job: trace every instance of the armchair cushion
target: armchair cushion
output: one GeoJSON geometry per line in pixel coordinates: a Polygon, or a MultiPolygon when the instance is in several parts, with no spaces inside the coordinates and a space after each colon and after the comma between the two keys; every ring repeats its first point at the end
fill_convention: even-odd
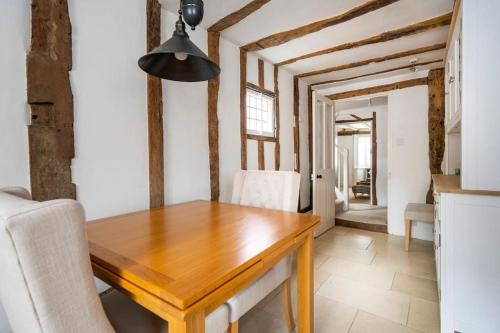
{"type": "Polygon", "coordinates": [[[283,259],[256,281],[233,297],[227,302],[230,308],[230,323],[237,321],[240,318],[256,305],[291,276],[291,258],[290,256],[283,259]]]}

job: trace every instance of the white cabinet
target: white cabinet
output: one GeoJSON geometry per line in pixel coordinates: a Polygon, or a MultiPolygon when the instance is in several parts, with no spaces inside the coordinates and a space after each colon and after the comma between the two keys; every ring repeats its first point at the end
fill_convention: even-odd
{"type": "Polygon", "coordinates": [[[500,333],[500,196],[491,196],[449,193],[436,193],[436,221],[435,230],[436,266],[440,298],[441,328],[441,333],[500,333]]]}
{"type": "Polygon", "coordinates": [[[461,22],[461,51],[462,64],[461,69],[461,125],[461,164],[462,188],[470,190],[479,190],[500,191],[500,132],[498,128],[500,121],[499,107],[500,103],[500,42],[500,0],[462,0],[461,20],[456,22],[461,22]]]}
{"type": "Polygon", "coordinates": [[[445,100],[446,108],[446,117],[445,121],[447,133],[460,131],[460,126],[462,107],[462,57],[461,16],[459,13],[452,35],[449,46],[445,69],[445,92],[446,96],[445,100]]]}

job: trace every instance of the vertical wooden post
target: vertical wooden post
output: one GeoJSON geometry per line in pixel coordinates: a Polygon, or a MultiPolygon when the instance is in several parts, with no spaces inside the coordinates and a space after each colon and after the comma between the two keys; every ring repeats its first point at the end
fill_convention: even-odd
{"type": "MultiPolygon", "coordinates": [[[[434,69],[429,71],[428,78],[429,105],[428,118],[429,144],[429,165],[431,174],[442,174],[441,164],[443,160],[445,148],[445,127],[444,123],[445,117],[445,107],[444,96],[445,92],[444,85],[444,70],[442,69],[434,69]]],[[[433,184],[431,179],[430,187],[427,193],[426,200],[428,204],[434,203],[433,192],[432,188],[433,184]]]]}
{"type": "Polygon", "coordinates": [[[27,57],[27,99],[31,109],[31,124],[28,129],[31,187],[32,196],[34,200],[42,201],[61,198],[76,198],[76,188],[72,182],[71,169],[71,161],[74,156],[73,107],[73,98],[69,76],[69,72],[72,68],[72,47],[71,24],[66,0],[53,1],[49,0],[32,0],[31,9],[31,50],[27,57]]]}
{"type": "MultiPolygon", "coordinates": [[[[308,138],[309,168],[309,172],[308,176],[310,177],[314,171],[312,169],[313,165],[313,140],[312,107],[312,85],[308,85],[308,138]]],[[[309,196],[311,209],[313,204],[313,183],[311,178],[309,183],[310,189],[309,196]]]]}
{"type": "Polygon", "coordinates": [[[264,141],[262,140],[258,140],[258,166],[259,170],[265,170],[265,164],[264,147],[264,141]]]}
{"type": "MultiPolygon", "coordinates": [[[[217,116],[218,109],[219,77],[218,77],[208,81],[208,133],[209,153],[210,175],[211,197],[211,201],[218,201],[220,192],[219,187],[219,144],[218,121],[218,114],[217,116]]],[[[210,31],[208,33],[208,55],[215,63],[219,64],[220,60],[219,52],[220,32],[210,31]]]]}
{"type": "MultiPolygon", "coordinates": [[[[162,86],[161,79],[148,74],[147,79],[147,98],[148,120],[148,135],[149,157],[149,179],[150,207],[153,208],[164,206],[164,170],[163,137],[163,115],[162,86]]],[[[147,16],[147,52],[149,52],[160,44],[161,40],[161,7],[158,0],[147,0],[146,10],[147,16]]]]}
{"type": "Polygon", "coordinates": [[[259,86],[260,88],[265,89],[265,85],[264,66],[264,62],[262,59],[258,59],[258,78],[259,86]]]}
{"type": "Polygon", "coordinates": [[[246,117],[246,98],[247,64],[247,52],[244,48],[240,48],[240,129],[241,151],[241,169],[246,171],[247,167],[247,152],[246,117]]]}
{"type": "Polygon", "coordinates": [[[279,102],[280,104],[279,95],[279,67],[274,64],[274,81],[275,103],[275,115],[276,119],[275,123],[276,127],[275,136],[276,134],[275,153],[275,170],[280,170],[280,107],[279,102]]]}
{"type": "Polygon", "coordinates": [[[376,112],[373,112],[372,121],[371,140],[372,138],[371,165],[371,189],[372,205],[378,205],[377,190],[377,135],[376,116],[376,112]]]}
{"type": "Polygon", "coordinates": [[[297,75],[294,78],[294,108],[293,112],[294,116],[294,143],[295,163],[295,171],[300,173],[300,141],[299,118],[299,81],[297,75]]]}

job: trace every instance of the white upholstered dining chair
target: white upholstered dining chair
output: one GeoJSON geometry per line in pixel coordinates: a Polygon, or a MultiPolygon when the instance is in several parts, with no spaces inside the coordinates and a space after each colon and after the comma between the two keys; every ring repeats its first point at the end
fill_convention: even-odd
{"type": "MultiPolygon", "coordinates": [[[[130,333],[167,332],[167,325],[164,320],[143,308],[121,293],[115,290],[105,292],[100,299],[94,282],[86,236],[84,210],[78,202],[73,200],[56,200],[44,202],[31,201],[29,192],[21,188],[0,188],[0,264],[2,268],[2,274],[0,286],[0,296],[12,329],[13,333],[108,333],[121,332],[130,333]]],[[[213,311],[206,319],[206,332],[217,333],[224,333],[229,325],[229,312],[226,304],[213,311]]]]}
{"type": "MultiPolygon", "coordinates": [[[[300,174],[289,171],[240,171],[235,175],[233,187],[232,203],[241,205],[295,212],[297,212],[300,186],[300,174]]],[[[231,333],[236,333],[238,329],[238,320],[274,290],[281,286],[283,295],[284,314],[289,330],[293,331],[295,325],[292,310],[290,283],[292,272],[292,259],[288,255],[256,281],[233,297],[227,303],[230,308],[231,333]]]]}

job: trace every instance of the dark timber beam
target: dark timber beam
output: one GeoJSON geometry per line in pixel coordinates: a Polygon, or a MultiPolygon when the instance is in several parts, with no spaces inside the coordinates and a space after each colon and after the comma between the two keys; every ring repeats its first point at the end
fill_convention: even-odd
{"type": "MultiPolygon", "coordinates": [[[[428,117],[429,147],[429,162],[430,174],[442,174],[442,170],[441,167],[444,155],[445,147],[445,127],[444,123],[445,119],[445,102],[444,73],[444,69],[435,69],[430,71],[429,70],[428,81],[429,104],[428,117]]],[[[434,203],[432,177],[431,182],[426,198],[426,202],[430,204],[434,203]]]]}
{"type": "Polygon", "coordinates": [[[293,108],[294,122],[294,142],[295,164],[295,171],[300,173],[300,140],[299,117],[299,79],[296,77],[294,77],[294,104],[293,108]]]}
{"type": "Polygon", "coordinates": [[[277,46],[286,43],[290,41],[321,30],[353,19],[384,7],[400,0],[373,0],[365,3],[339,15],[326,19],[312,23],[287,31],[279,32],[243,46],[248,51],[255,51],[277,46]]]}
{"type": "Polygon", "coordinates": [[[265,165],[264,146],[264,141],[260,140],[258,142],[258,169],[261,170],[265,170],[265,165]]]}
{"type": "MultiPolygon", "coordinates": [[[[312,84],[312,86],[316,86],[341,82],[352,80],[365,77],[381,74],[387,73],[403,69],[408,69],[412,67],[413,67],[414,65],[410,64],[410,65],[401,66],[380,71],[365,74],[341,79],[331,80],[324,81],[312,84]]],[[[439,60],[434,60],[426,62],[424,62],[416,64],[415,66],[421,66],[438,63],[442,63],[444,61],[441,59],[437,59],[439,60]]]]}
{"type": "Polygon", "coordinates": [[[378,57],[365,60],[342,65],[336,66],[314,71],[303,73],[298,75],[299,78],[303,78],[318,75],[325,74],[337,71],[368,65],[374,63],[378,63],[382,62],[410,56],[443,49],[446,47],[446,43],[442,43],[433,45],[414,49],[396,53],[385,56],[378,57]]]}
{"type": "Polygon", "coordinates": [[[329,98],[333,100],[337,100],[355,97],[367,95],[384,92],[411,87],[419,85],[427,85],[427,78],[417,78],[419,79],[414,79],[383,85],[377,86],[356,90],[350,91],[334,94],[327,96],[329,98]]]}
{"type": "Polygon", "coordinates": [[[42,201],[63,198],[76,198],[76,188],[72,182],[71,169],[71,162],[74,157],[73,106],[73,98],[69,76],[69,72],[72,68],[72,47],[71,24],[66,0],[31,0],[31,49],[27,57],[27,101],[31,108],[31,124],[28,128],[31,189],[33,200],[42,201]]]}
{"type": "Polygon", "coordinates": [[[440,16],[401,28],[389,31],[364,39],[339,45],[326,49],[295,57],[278,63],[279,66],[290,64],[302,60],[335,52],[343,50],[350,49],[372,44],[385,42],[403,37],[412,35],[430,30],[439,27],[449,25],[451,21],[452,12],[440,16]]]}
{"type": "Polygon", "coordinates": [[[360,119],[356,119],[352,120],[351,119],[345,120],[338,120],[336,121],[336,125],[341,124],[348,124],[364,122],[370,122],[374,119],[370,118],[361,118],[357,117],[360,119]]]}
{"type": "Polygon", "coordinates": [[[246,119],[246,103],[247,69],[247,53],[244,49],[240,48],[240,131],[241,149],[240,153],[241,163],[241,169],[246,171],[247,167],[247,142],[246,119]]]}
{"type": "Polygon", "coordinates": [[[372,115],[371,139],[372,146],[371,153],[371,192],[371,204],[375,206],[378,205],[377,192],[377,135],[376,112],[373,112],[372,115]]]}
{"type": "Polygon", "coordinates": [[[275,153],[275,170],[280,170],[280,111],[279,88],[279,67],[274,65],[274,82],[275,104],[275,114],[276,121],[275,123],[276,127],[275,136],[276,134],[275,153]]]}
{"type": "MultiPolygon", "coordinates": [[[[308,84],[308,90],[307,88],[308,96],[308,149],[309,171],[309,177],[313,172],[313,134],[312,117],[313,107],[312,109],[313,104],[312,95],[312,86],[308,84]]],[[[309,194],[309,199],[311,210],[313,203],[313,182],[310,177],[309,186],[310,189],[309,194]]]]}
{"type": "Polygon", "coordinates": [[[271,1],[269,0],[253,0],[248,4],[240,9],[234,12],[220,20],[207,29],[209,31],[220,32],[236,24],[251,14],[259,9],[264,5],[271,1]]]}
{"type": "Polygon", "coordinates": [[[258,59],[258,84],[260,88],[265,89],[265,84],[264,67],[264,62],[262,59],[258,59]]]}
{"type": "MultiPolygon", "coordinates": [[[[218,201],[220,193],[219,182],[219,141],[217,108],[218,104],[219,85],[220,85],[219,77],[217,77],[208,81],[208,132],[209,154],[210,176],[211,198],[212,201],[218,201]]],[[[208,31],[208,55],[211,60],[218,64],[220,63],[219,50],[220,32],[208,31]]]]}
{"type": "Polygon", "coordinates": [[[362,118],[356,115],[352,114],[349,115],[356,120],[362,120],[362,118]]]}
{"type": "MultiPolygon", "coordinates": [[[[147,75],[147,98],[148,120],[148,133],[149,175],[150,208],[156,208],[164,205],[164,171],[163,126],[162,84],[160,79],[151,75],[147,75]]],[[[160,44],[161,40],[161,6],[157,0],[147,0],[147,52],[149,52],[160,44]]]]}
{"type": "Polygon", "coordinates": [[[338,131],[337,134],[339,136],[344,136],[361,135],[367,135],[371,134],[371,131],[369,130],[341,130],[343,131],[338,131]]]}

